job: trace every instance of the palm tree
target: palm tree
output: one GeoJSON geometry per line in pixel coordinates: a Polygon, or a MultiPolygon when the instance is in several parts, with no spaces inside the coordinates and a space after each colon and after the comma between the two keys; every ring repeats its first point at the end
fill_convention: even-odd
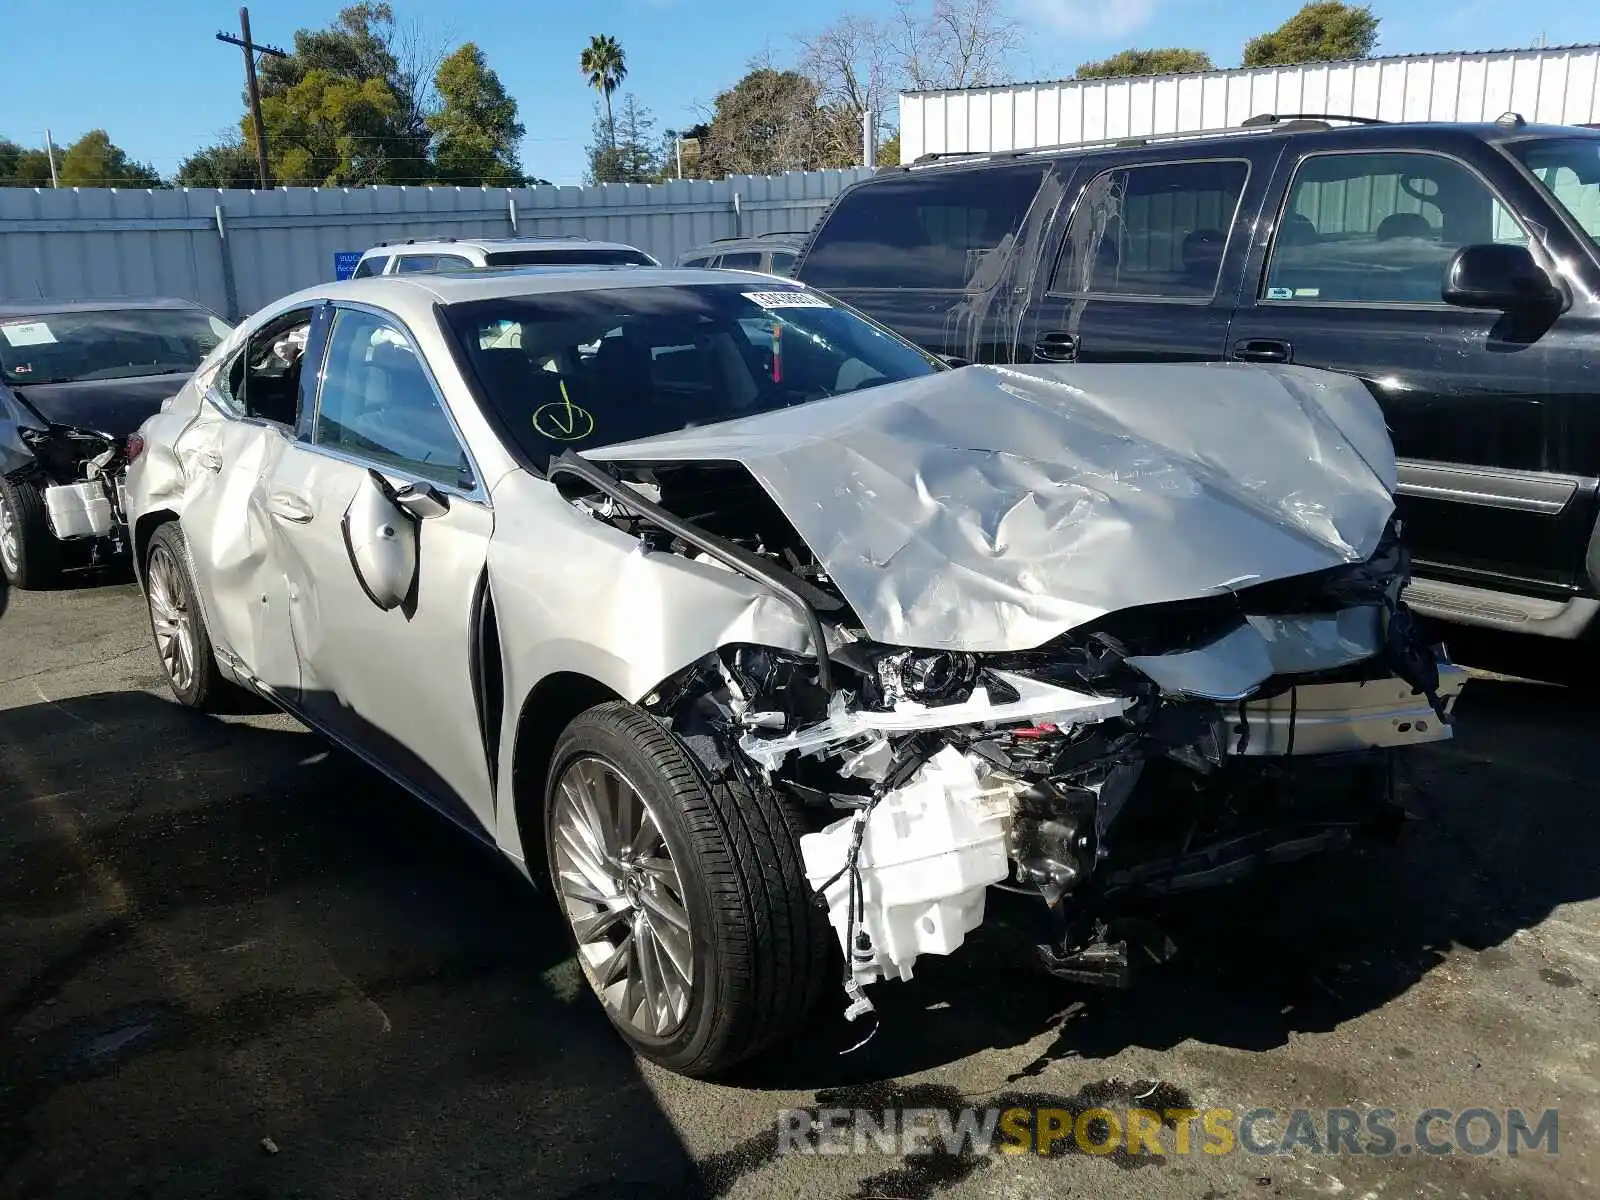
{"type": "Polygon", "coordinates": [[[611,96],[626,76],[627,70],[623,49],[614,37],[596,34],[580,55],[580,71],[587,75],[589,84],[601,93],[604,101],[610,148],[616,149],[615,127],[611,107],[611,96]]]}

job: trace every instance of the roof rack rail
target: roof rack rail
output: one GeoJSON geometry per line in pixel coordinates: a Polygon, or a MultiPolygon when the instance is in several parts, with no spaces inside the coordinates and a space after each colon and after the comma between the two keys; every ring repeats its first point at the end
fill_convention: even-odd
{"type": "Polygon", "coordinates": [[[881,167],[876,174],[909,170],[913,167],[958,160],[977,159],[999,160],[1020,158],[1036,154],[1120,147],[1132,147],[1195,139],[1289,132],[1299,129],[1327,129],[1329,121],[1347,121],[1355,124],[1378,125],[1390,123],[1379,119],[1329,114],[1259,114],[1248,119],[1240,125],[1191,131],[1062,143],[1021,149],[929,152],[919,156],[910,163],[881,167]]]}
{"type": "Polygon", "coordinates": [[[1519,128],[1526,126],[1527,122],[1520,112],[1508,111],[1496,119],[1495,124],[1506,127],[1519,128]]]}
{"type": "Polygon", "coordinates": [[[1255,128],[1270,127],[1284,122],[1303,121],[1323,122],[1340,121],[1362,125],[1384,125],[1390,123],[1383,119],[1342,114],[1314,113],[1261,113],[1253,116],[1242,122],[1240,128],[1255,128]]]}

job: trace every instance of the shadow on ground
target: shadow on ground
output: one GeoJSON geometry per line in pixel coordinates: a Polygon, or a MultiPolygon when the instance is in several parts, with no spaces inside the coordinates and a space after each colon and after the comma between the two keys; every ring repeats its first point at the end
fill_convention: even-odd
{"type": "Polygon", "coordinates": [[[551,908],[512,869],[377,776],[307,734],[201,718],[147,694],[121,691],[0,711],[0,1046],[0,1191],[17,1196],[657,1196],[686,1194],[693,1167],[634,1063],[578,980],[551,908]]]}

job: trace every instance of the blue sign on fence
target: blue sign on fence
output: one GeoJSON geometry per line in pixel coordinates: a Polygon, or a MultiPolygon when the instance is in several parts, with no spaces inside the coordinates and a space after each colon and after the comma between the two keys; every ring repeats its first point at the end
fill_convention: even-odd
{"type": "Polygon", "coordinates": [[[341,251],[333,253],[335,280],[345,280],[351,278],[362,255],[363,251],[341,251]]]}

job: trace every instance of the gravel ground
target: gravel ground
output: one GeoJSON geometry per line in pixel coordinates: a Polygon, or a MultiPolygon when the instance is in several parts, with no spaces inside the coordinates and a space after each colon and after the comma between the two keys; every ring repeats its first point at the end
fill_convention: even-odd
{"type": "Polygon", "coordinates": [[[1173,916],[1183,955],[1127,994],[1074,989],[1031,972],[997,921],[949,960],[923,959],[914,982],[877,985],[883,1030],[855,1055],[831,1006],[807,1036],[723,1084],[693,1083],[638,1064],[579,985],[552,910],[520,877],[375,775],[277,713],[193,716],[166,699],[136,587],[90,579],[57,593],[0,593],[0,1195],[165,1197],[991,1197],[1593,1197],[1600,1070],[1600,791],[1593,765],[1600,706],[1587,683],[1594,659],[1483,639],[1456,647],[1467,661],[1562,682],[1534,683],[1485,674],[1466,689],[1456,742],[1412,756],[1404,796],[1416,819],[1399,844],[1301,866],[1188,905],[1173,916]],[[1396,1109],[1401,1144],[1423,1109],[1559,1110],[1559,1154],[1178,1155],[1168,1130],[1165,1155],[775,1155],[777,1111],[792,1108],[956,1109],[982,1105],[1056,1108],[1396,1109]]]}

